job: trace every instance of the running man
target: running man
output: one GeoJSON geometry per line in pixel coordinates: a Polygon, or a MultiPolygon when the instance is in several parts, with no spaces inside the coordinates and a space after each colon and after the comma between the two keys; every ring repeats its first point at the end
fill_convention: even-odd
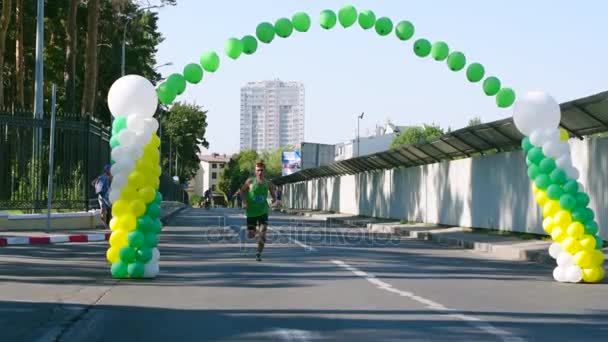
{"type": "Polygon", "coordinates": [[[255,237],[257,231],[258,243],[256,257],[256,261],[262,261],[261,256],[266,240],[266,234],[268,226],[268,218],[269,208],[267,200],[269,191],[272,199],[272,206],[276,202],[275,187],[270,181],[266,180],[264,176],[265,168],[265,164],[259,161],[255,168],[255,177],[249,178],[241,188],[240,193],[242,200],[243,207],[246,211],[247,221],[247,237],[251,239],[255,237]],[[260,227],[258,232],[257,228],[258,224],[260,227]]]}

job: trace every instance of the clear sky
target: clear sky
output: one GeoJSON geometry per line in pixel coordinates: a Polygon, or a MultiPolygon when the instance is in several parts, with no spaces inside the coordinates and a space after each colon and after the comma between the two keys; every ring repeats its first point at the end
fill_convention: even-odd
{"type": "Polygon", "coordinates": [[[480,83],[468,83],[464,70],[452,73],[445,63],[418,57],[412,51],[413,40],[420,38],[447,42],[451,50],[463,51],[469,62],[479,62],[485,66],[487,75],[493,75],[520,94],[529,90],[545,90],[562,102],[608,90],[608,19],[608,1],[577,1],[565,0],[460,1],[434,0],[403,1],[263,0],[222,1],[178,0],[178,6],[159,9],[160,29],[165,38],[157,53],[158,65],[170,61],[173,65],[158,69],[164,76],[181,71],[185,64],[198,61],[204,51],[215,50],[221,57],[220,69],[213,74],[206,73],[202,82],[187,89],[177,100],[198,103],[209,111],[207,138],[212,152],[237,153],[239,146],[240,88],[247,81],[275,79],[303,82],[306,91],[305,142],[335,143],[355,137],[357,124],[356,115],[364,111],[366,115],[361,123],[361,134],[388,119],[400,125],[413,125],[434,122],[445,128],[457,129],[465,126],[470,118],[478,116],[485,122],[505,118],[511,115],[511,109],[496,108],[495,99],[484,94],[480,83]],[[387,16],[395,23],[408,19],[417,27],[414,37],[404,43],[393,34],[381,38],[373,29],[364,32],[357,24],[345,30],[338,24],[327,32],[318,25],[319,13],[325,9],[337,10],[348,3],[360,10],[372,9],[378,17],[387,16]],[[289,18],[298,11],[306,11],[312,18],[312,28],[306,33],[294,32],[288,39],[278,37],[270,44],[260,44],[257,53],[234,60],[225,55],[223,47],[226,39],[255,33],[256,24],[265,21],[273,22],[282,17],[289,18]]]}

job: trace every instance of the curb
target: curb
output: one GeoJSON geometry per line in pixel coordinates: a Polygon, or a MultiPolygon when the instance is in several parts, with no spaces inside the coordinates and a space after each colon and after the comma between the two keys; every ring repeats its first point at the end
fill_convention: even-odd
{"type": "Polygon", "coordinates": [[[162,221],[163,225],[166,225],[168,220],[172,218],[172,217],[176,215],[183,210],[187,208],[188,207],[184,205],[173,211],[165,215],[161,218],[161,223],[162,221]]]}
{"type": "Polygon", "coordinates": [[[38,236],[30,236],[8,237],[0,237],[0,246],[21,245],[30,245],[49,244],[69,242],[83,243],[87,242],[108,241],[111,233],[107,233],[80,234],[66,235],[38,236]]]}

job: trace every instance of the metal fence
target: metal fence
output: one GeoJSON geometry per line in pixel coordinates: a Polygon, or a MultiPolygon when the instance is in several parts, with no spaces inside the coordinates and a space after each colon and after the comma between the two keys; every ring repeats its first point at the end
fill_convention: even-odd
{"type": "MultiPolygon", "coordinates": [[[[0,110],[0,209],[16,209],[32,211],[46,208],[48,193],[47,181],[49,172],[48,167],[50,132],[50,114],[44,114],[43,119],[34,119],[33,112],[13,110],[0,110]]],[[[104,165],[110,163],[110,129],[88,115],[57,113],[56,117],[52,207],[56,209],[75,210],[86,210],[98,206],[91,181],[101,173],[104,165]]],[[[187,196],[183,190],[168,177],[162,175],[160,190],[165,200],[187,201],[187,196]]]]}

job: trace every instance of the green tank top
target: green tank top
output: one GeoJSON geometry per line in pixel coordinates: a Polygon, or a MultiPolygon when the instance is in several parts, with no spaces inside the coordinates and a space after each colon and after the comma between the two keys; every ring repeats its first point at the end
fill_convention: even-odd
{"type": "Polygon", "coordinates": [[[268,213],[268,205],[267,201],[268,191],[268,184],[266,180],[263,184],[258,184],[256,178],[253,178],[253,182],[250,191],[247,192],[247,197],[248,205],[246,213],[248,217],[256,217],[261,216],[268,213]]]}

